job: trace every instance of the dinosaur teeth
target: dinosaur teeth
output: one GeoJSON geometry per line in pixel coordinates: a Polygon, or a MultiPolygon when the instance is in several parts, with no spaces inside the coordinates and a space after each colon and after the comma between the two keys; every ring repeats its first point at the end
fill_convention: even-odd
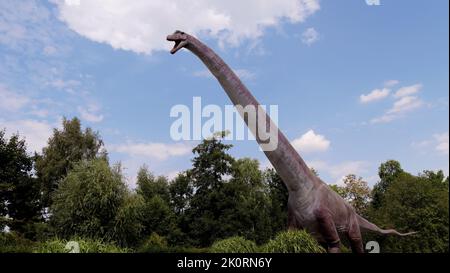
{"type": "Polygon", "coordinates": [[[177,51],[186,45],[186,42],[182,40],[174,40],[175,44],[171,51],[169,52],[172,54],[176,53],[177,51]]]}

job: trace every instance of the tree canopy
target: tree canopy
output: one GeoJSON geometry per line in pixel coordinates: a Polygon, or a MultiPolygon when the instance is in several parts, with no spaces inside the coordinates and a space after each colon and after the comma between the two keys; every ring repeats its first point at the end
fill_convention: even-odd
{"type": "Polygon", "coordinates": [[[43,202],[45,207],[51,205],[51,193],[58,188],[58,184],[74,166],[78,162],[82,160],[90,160],[98,157],[102,157],[106,158],[106,152],[103,148],[103,142],[98,133],[89,128],[82,130],[80,121],[77,117],[70,120],[64,118],[62,122],[62,129],[54,129],[53,134],[48,141],[48,145],[42,150],[42,154],[36,154],[36,172],[41,184],[43,193],[43,202]]]}
{"type": "MultiPolygon", "coordinates": [[[[301,232],[287,236],[287,209],[288,193],[285,185],[275,170],[270,168],[262,170],[258,161],[250,158],[235,158],[229,153],[233,146],[224,142],[223,132],[203,141],[193,148],[192,167],[181,172],[173,179],[154,175],[146,165],[142,166],[137,175],[136,189],[130,189],[121,171],[120,162],[111,166],[98,133],[89,128],[82,130],[80,121],[75,118],[70,120],[64,119],[62,129],[55,129],[42,153],[34,156],[27,154],[25,141],[15,134],[6,139],[4,131],[0,131],[0,228],[7,226],[15,233],[7,238],[15,238],[16,234],[35,240],[50,240],[50,246],[55,237],[65,240],[76,238],[103,242],[145,251],[165,251],[169,248],[177,250],[188,248],[205,249],[214,245],[224,247],[243,242],[251,249],[257,246],[287,247],[285,243],[275,243],[282,239],[287,242],[309,242],[310,238],[301,232]]],[[[379,241],[382,252],[448,252],[449,212],[449,179],[440,171],[426,170],[416,176],[402,169],[399,161],[389,160],[379,166],[379,181],[371,189],[363,179],[355,174],[348,174],[343,181],[343,185],[329,185],[354,207],[357,212],[382,228],[394,228],[402,232],[417,231],[416,235],[408,237],[388,237],[365,233],[364,239],[379,241]]],[[[20,239],[20,247],[28,241],[20,239]]]]}
{"type": "Polygon", "coordinates": [[[40,201],[39,185],[36,180],[32,175],[33,163],[33,158],[27,154],[26,145],[25,140],[21,139],[18,134],[12,135],[8,141],[5,137],[5,133],[2,129],[0,132],[0,229],[3,229],[6,224],[13,230],[23,233],[27,237],[35,237],[33,224],[41,219],[40,210],[41,210],[40,201]]]}

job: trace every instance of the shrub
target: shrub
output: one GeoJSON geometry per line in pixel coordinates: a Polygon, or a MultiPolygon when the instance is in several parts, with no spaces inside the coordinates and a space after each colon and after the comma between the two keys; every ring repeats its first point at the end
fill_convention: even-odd
{"type": "Polygon", "coordinates": [[[261,247],[262,252],[269,253],[324,253],[325,251],[310,234],[303,230],[287,231],[281,232],[273,239],[261,247]]]}
{"type": "Polygon", "coordinates": [[[135,246],[139,243],[141,239],[141,235],[143,228],[142,222],[143,214],[144,201],[141,196],[137,194],[127,193],[123,201],[123,203],[117,212],[115,218],[114,223],[114,227],[109,230],[107,238],[119,243],[121,247],[122,246],[128,247],[135,246]]]}
{"type": "Polygon", "coordinates": [[[40,243],[35,247],[34,252],[37,253],[68,253],[71,249],[67,244],[71,241],[77,242],[79,246],[80,253],[126,253],[131,252],[130,249],[118,247],[110,243],[106,243],[99,240],[93,240],[87,239],[75,238],[71,240],[65,240],[55,239],[40,243]]]}
{"type": "Polygon", "coordinates": [[[152,253],[169,252],[169,249],[166,238],[157,234],[158,233],[152,233],[150,237],[146,240],[139,250],[139,252],[152,253]]]}
{"type": "Polygon", "coordinates": [[[96,159],[89,161],[82,161],[76,164],[60,184],[54,195],[53,199],[51,223],[59,237],[66,239],[77,236],[105,241],[116,242],[122,246],[129,246],[135,244],[142,228],[140,221],[140,213],[143,202],[140,198],[128,192],[119,167],[110,168],[107,161],[102,159],[96,159]]]}
{"type": "Polygon", "coordinates": [[[0,232],[0,253],[31,253],[33,250],[34,243],[31,241],[21,236],[14,232],[0,232]]]}
{"type": "Polygon", "coordinates": [[[169,252],[172,253],[194,253],[198,254],[205,253],[210,253],[210,249],[208,248],[189,247],[185,246],[173,246],[169,248],[169,252]]]}
{"type": "Polygon", "coordinates": [[[213,244],[210,249],[210,252],[217,253],[252,253],[259,252],[257,246],[254,242],[238,236],[235,236],[230,238],[218,241],[213,244]]]}

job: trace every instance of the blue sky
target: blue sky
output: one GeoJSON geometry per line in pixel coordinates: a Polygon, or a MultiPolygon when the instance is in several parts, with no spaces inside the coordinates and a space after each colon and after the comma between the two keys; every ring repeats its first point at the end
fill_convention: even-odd
{"type": "MultiPolygon", "coordinates": [[[[170,110],[176,104],[192,105],[193,96],[201,97],[203,105],[214,104],[223,107],[231,103],[224,92],[196,57],[184,49],[173,56],[167,50],[173,45],[165,41],[165,36],[179,28],[197,36],[219,53],[239,75],[261,104],[278,106],[278,124],[310,166],[316,168],[327,183],[338,183],[345,174],[354,173],[361,176],[372,185],[377,181],[377,169],[380,163],[389,159],[399,160],[406,171],[414,173],[427,169],[442,169],[448,175],[449,59],[448,1],[381,0],[379,6],[368,6],[364,0],[340,1],[312,0],[184,1],[64,0],[38,1],[26,0],[18,2],[0,0],[0,127],[5,127],[8,133],[18,132],[26,138],[30,151],[42,149],[53,127],[58,127],[62,116],[80,118],[83,125],[99,131],[114,162],[122,161],[129,184],[133,186],[137,169],[145,163],[155,174],[171,176],[190,167],[191,149],[197,142],[174,142],[170,136],[170,126],[175,119],[169,116],[170,110]]],[[[269,164],[254,140],[231,141],[234,147],[230,152],[237,157],[250,157],[259,159],[263,168],[269,164]]]]}

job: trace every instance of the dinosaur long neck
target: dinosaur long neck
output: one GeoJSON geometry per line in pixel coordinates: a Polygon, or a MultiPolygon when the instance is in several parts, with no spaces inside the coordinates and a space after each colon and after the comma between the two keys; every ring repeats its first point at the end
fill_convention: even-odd
{"type": "MultiPolygon", "coordinates": [[[[192,41],[185,47],[190,51],[200,58],[200,59],[217,79],[235,106],[239,106],[243,107],[252,106],[260,110],[257,114],[256,121],[264,117],[266,133],[270,128],[278,138],[277,146],[272,150],[262,149],[271,163],[284,182],[290,192],[300,190],[306,193],[315,186],[322,182],[312,173],[303,160],[284,135],[277,127],[265,111],[260,108],[258,102],[233,71],[214,51],[196,39],[192,37],[192,41]]],[[[259,145],[262,147],[268,143],[257,134],[252,131],[259,145]]],[[[248,126],[250,122],[243,113],[239,112],[248,126]]]]}

